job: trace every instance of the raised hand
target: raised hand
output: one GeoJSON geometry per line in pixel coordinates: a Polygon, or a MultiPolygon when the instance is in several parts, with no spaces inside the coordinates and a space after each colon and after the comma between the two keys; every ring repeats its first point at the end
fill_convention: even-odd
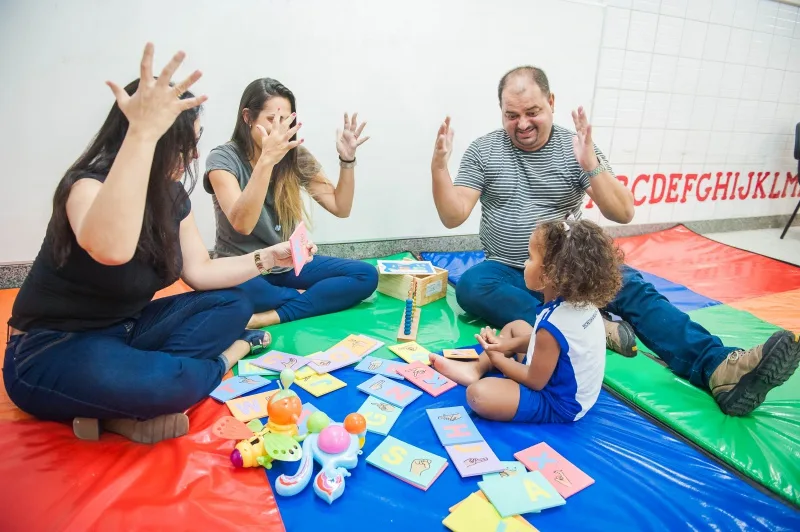
{"type": "Polygon", "coordinates": [[[256,126],[261,134],[261,154],[258,162],[273,166],[280,162],[289,150],[298,146],[304,142],[304,139],[295,140],[291,140],[303,124],[298,122],[294,127],[290,126],[295,119],[297,113],[293,113],[284,119],[280,119],[280,109],[278,109],[272,121],[271,131],[268,134],[264,127],[260,125],[256,126]]]}
{"type": "Polygon", "coordinates": [[[121,110],[129,122],[129,132],[142,136],[148,140],[157,141],[169,128],[181,112],[198,106],[208,99],[206,95],[183,99],[179,99],[202,75],[199,70],[194,71],[191,75],[175,86],[170,85],[171,78],[185,58],[185,53],[180,51],[174,55],[172,59],[163,69],[158,79],[154,78],[152,70],[153,63],[154,47],[152,43],[146,43],[140,67],[140,79],[137,89],[133,95],[128,95],[125,90],[113,82],[107,81],[106,83],[112,91],[121,110]]]}
{"type": "Polygon", "coordinates": [[[357,114],[356,112],[350,120],[346,112],[344,118],[344,129],[336,131],[336,145],[337,151],[341,159],[345,161],[351,161],[355,159],[356,149],[370,138],[369,135],[361,138],[361,134],[367,122],[364,122],[359,126],[357,122],[357,114]]]}
{"type": "Polygon", "coordinates": [[[580,106],[577,111],[572,111],[572,115],[577,134],[573,138],[573,146],[574,154],[582,169],[587,172],[594,170],[599,164],[591,136],[592,126],[588,123],[588,119],[582,106],[580,106]]]}
{"type": "Polygon", "coordinates": [[[441,125],[438,131],[432,163],[436,168],[446,168],[452,151],[454,131],[450,126],[450,119],[449,115],[441,125]]]}

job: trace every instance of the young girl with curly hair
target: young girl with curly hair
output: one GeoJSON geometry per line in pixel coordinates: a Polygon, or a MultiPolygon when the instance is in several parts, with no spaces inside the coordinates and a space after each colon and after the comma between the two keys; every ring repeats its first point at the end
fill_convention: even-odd
{"type": "Polygon", "coordinates": [[[527,288],[542,293],[544,300],[533,325],[520,320],[507,324],[498,334],[487,326],[477,337],[484,350],[477,362],[459,362],[431,354],[431,363],[436,370],[466,387],[469,406],[479,415],[492,420],[541,423],[578,421],[595,404],[602,385],[606,353],[605,329],[599,310],[610,302],[620,288],[622,253],[599,226],[589,221],[560,221],[540,224],[529,239],[529,258],[525,263],[524,277],[527,288]],[[504,377],[483,377],[492,370],[500,372],[504,377]]]}

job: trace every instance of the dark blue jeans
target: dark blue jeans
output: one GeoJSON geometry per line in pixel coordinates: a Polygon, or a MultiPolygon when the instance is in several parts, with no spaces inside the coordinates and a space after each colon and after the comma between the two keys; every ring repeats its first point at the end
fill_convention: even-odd
{"type": "Polygon", "coordinates": [[[243,332],[253,310],[251,303],[239,289],[181,294],[153,301],[144,309],[139,318],[103,329],[84,332],[64,332],[52,330],[33,330],[11,337],[6,349],[3,373],[6,390],[12,401],[22,410],[40,419],[62,421],[76,417],[149,419],[161,415],[181,412],[205,398],[221,381],[226,368],[221,355],[243,332]]]}
{"type": "MultiPolygon", "coordinates": [[[[710,334],[706,329],[691,320],[688,315],[676,308],[634,269],[622,265],[623,285],[616,297],[605,309],[631,324],[641,342],[662,359],[676,375],[687,379],[694,385],[707,389],[710,376],[720,363],[736,348],[724,346],[719,338],[710,334]]],[[[516,320],[523,320],[531,324],[535,322],[538,307],[543,299],[541,294],[527,289],[524,282],[523,271],[488,259],[472,267],[463,274],[456,287],[457,300],[462,309],[485,320],[494,327],[499,327],[516,320]]]]}
{"type": "Polygon", "coordinates": [[[311,262],[305,264],[298,277],[293,271],[257,277],[240,285],[250,298],[256,313],[275,310],[283,323],[309,317],[331,313],[350,308],[371,295],[377,287],[378,276],[376,267],[361,261],[316,255],[311,262]],[[301,294],[297,289],[306,290],[301,294]]]}

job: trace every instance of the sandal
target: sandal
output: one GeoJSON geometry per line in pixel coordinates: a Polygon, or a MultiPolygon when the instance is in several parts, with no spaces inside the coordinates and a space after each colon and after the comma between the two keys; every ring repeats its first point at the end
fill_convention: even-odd
{"type": "Polygon", "coordinates": [[[251,330],[247,329],[239,339],[248,343],[251,347],[250,351],[253,353],[260,351],[268,347],[271,343],[271,335],[268,331],[258,330],[251,330]]]}

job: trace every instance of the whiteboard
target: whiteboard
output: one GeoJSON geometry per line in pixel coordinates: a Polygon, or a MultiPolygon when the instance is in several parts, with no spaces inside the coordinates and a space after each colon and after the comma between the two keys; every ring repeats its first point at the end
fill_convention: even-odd
{"type": "MultiPolygon", "coordinates": [[[[371,139],[359,149],[354,206],[350,218],[338,220],[316,204],[312,210],[313,238],[320,243],[477,233],[479,207],[464,225],[449,231],[440,223],[432,200],[430,163],[437,127],[448,113],[456,133],[450,171],[454,178],[462,154],[472,140],[502,126],[496,88],[501,75],[517,65],[533,64],[547,71],[556,100],[555,122],[572,128],[571,109],[592,104],[604,13],[602,5],[558,0],[407,0],[400,2],[357,0],[142,0],[135,2],[100,0],[38,0],[34,2],[2,2],[0,10],[0,59],[4,96],[0,101],[0,144],[5,165],[0,198],[0,262],[31,261],[38,250],[51,212],[52,192],[65,170],[80,154],[103,121],[114,98],[104,83],[108,78],[122,85],[136,78],[144,42],[155,42],[157,72],[179,48],[188,53],[178,79],[199,67],[205,74],[193,91],[210,95],[202,118],[201,165],[211,148],[230,139],[242,89],[255,78],[274,77],[295,92],[305,145],[319,159],[332,182],[339,179],[335,135],[345,112],[359,111],[371,139]]],[[[192,195],[195,215],[206,245],[213,248],[215,225],[210,197],[199,182],[192,195]]]]}

